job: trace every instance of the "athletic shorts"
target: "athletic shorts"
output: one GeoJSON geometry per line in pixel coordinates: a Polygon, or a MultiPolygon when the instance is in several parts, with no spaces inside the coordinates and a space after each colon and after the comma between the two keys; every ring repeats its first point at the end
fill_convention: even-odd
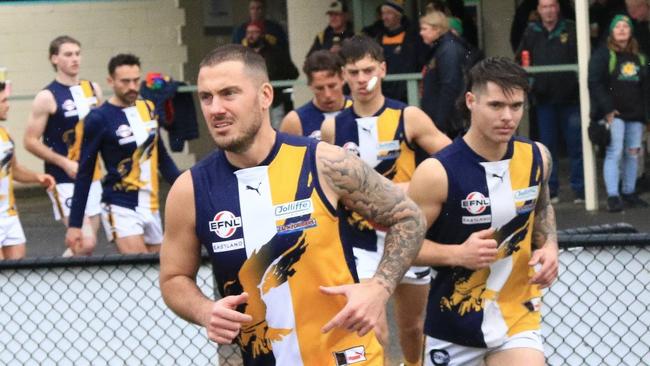
{"type": "Polygon", "coordinates": [[[102,223],[109,241],[114,241],[114,239],[137,235],[143,235],[145,244],[161,244],[163,237],[162,226],[159,211],[153,212],[149,209],[136,208],[136,210],[115,205],[103,205],[102,216],[102,223]]]}
{"type": "Polygon", "coordinates": [[[445,341],[428,336],[426,336],[424,366],[485,366],[484,360],[489,354],[510,349],[519,348],[529,348],[537,350],[544,353],[542,338],[539,330],[521,332],[507,338],[503,344],[497,347],[491,348],[479,348],[464,346],[445,341]]]}
{"type": "MultiPolygon", "coordinates": [[[[353,247],[353,252],[355,259],[356,268],[359,279],[369,279],[374,276],[383,254],[385,234],[377,231],[377,251],[369,251],[364,249],[353,247]]],[[[431,280],[431,267],[411,266],[405,274],[400,283],[402,284],[425,285],[429,284],[431,280]]]]}
{"type": "Polygon", "coordinates": [[[26,240],[22,226],[18,216],[14,215],[12,216],[8,216],[0,217],[0,247],[12,246],[21,244],[25,244],[26,240]]]}
{"type": "MultiPolygon", "coordinates": [[[[55,185],[55,189],[48,193],[52,202],[55,219],[58,221],[63,217],[68,217],[70,213],[70,209],[72,204],[72,198],[74,191],[74,183],[60,183],[55,185]]],[[[102,188],[101,183],[99,180],[93,181],[90,187],[85,210],[85,216],[90,217],[101,213],[101,208],[102,188]]]]}

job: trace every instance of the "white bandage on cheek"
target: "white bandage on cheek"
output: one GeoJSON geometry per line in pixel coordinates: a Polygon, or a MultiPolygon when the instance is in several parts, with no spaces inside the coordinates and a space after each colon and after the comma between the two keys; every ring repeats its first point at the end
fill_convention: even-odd
{"type": "Polygon", "coordinates": [[[366,89],[369,92],[371,92],[375,87],[378,81],[378,77],[377,76],[373,76],[368,82],[366,89]]]}

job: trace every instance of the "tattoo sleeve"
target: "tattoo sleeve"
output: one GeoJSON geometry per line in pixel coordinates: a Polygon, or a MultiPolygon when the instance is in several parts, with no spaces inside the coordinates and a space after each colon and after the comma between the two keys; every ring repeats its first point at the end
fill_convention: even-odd
{"type": "Polygon", "coordinates": [[[536,248],[540,248],[549,242],[557,245],[556,221],[554,209],[550,201],[550,195],[548,183],[553,164],[552,156],[546,147],[542,145],[541,151],[545,158],[544,169],[546,177],[543,177],[539,195],[535,210],[535,215],[533,233],[533,243],[536,248]]]}
{"type": "Polygon", "coordinates": [[[319,157],[320,163],[323,169],[322,175],[327,182],[339,196],[342,203],[365,218],[383,227],[387,227],[388,231],[385,240],[384,252],[375,276],[390,294],[398,284],[416,256],[422,244],[426,227],[425,219],[417,205],[407,197],[404,191],[379,174],[355,156],[340,149],[340,153],[319,157]]]}

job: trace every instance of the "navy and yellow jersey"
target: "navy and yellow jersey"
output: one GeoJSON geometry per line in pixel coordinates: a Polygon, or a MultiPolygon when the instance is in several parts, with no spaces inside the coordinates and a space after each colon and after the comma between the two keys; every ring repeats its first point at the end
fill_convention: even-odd
{"type": "Polygon", "coordinates": [[[249,294],[249,301],[237,310],[252,316],[253,321],[243,326],[236,340],[241,349],[245,365],[346,365],[357,361],[359,365],[377,365],[383,358],[383,352],[373,332],[362,337],[338,328],[324,335],[320,329],[346,305],[345,297],[323,295],[318,286],[336,286],[358,282],[350,247],[342,246],[335,209],[326,198],[319,183],[315,158],[318,141],[308,138],[278,133],[273,149],[265,160],[255,167],[239,169],[229,163],[223,151],[216,151],[191,168],[194,189],[196,213],[196,234],[201,244],[210,255],[219,291],[222,296],[237,295],[245,291],[249,294]]]}
{"type": "Polygon", "coordinates": [[[448,197],[442,208],[438,218],[427,232],[426,238],[441,244],[461,244],[474,232],[492,227],[496,230],[494,236],[498,245],[497,260],[487,268],[474,271],[460,267],[433,267],[439,272],[432,283],[428,301],[425,331],[427,335],[461,345],[475,347],[499,347],[507,337],[525,331],[539,329],[541,320],[539,309],[541,294],[537,285],[530,285],[529,281],[535,270],[528,265],[532,251],[532,234],[534,223],[534,212],[543,179],[543,167],[541,154],[535,142],[514,136],[508,144],[507,153],[501,161],[488,162],[478,155],[460,138],[433,156],[440,161],[448,176],[448,197]]]}
{"type": "Polygon", "coordinates": [[[6,130],[2,127],[0,127],[0,217],[13,216],[17,214],[13,189],[13,182],[12,159],[14,155],[14,145],[13,141],[6,130]]]}
{"type": "MultiPolygon", "coordinates": [[[[353,108],[347,108],[335,117],[335,144],[358,155],[365,162],[387,178],[396,183],[409,182],[416,167],[415,149],[407,140],[405,131],[403,115],[407,105],[401,102],[385,98],[385,102],[381,109],[371,117],[360,117],[355,113],[353,108]]],[[[352,246],[368,250],[377,251],[377,233],[371,224],[356,213],[344,208],[339,213],[341,221],[341,230],[345,238],[349,238],[352,246]]]]}
{"type": "Polygon", "coordinates": [[[84,133],[81,149],[80,162],[70,215],[70,227],[81,227],[86,201],[98,153],[101,153],[104,166],[107,172],[102,181],[103,192],[102,202],[132,209],[139,208],[148,209],[154,212],[158,210],[158,172],[160,171],[166,180],[172,183],[180,173],[167,151],[159,136],[158,124],[153,112],[155,106],[149,101],[137,100],[134,107],[123,108],[107,102],[90,113],[84,120],[84,133]]]}
{"type": "MultiPolygon", "coordinates": [[[[302,129],[303,136],[310,137],[320,140],[321,138],[321,134],[320,129],[323,122],[326,118],[332,118],[339,114],[342,110],[331,112],[325,112],[321,110],[314,104],[312,100],[295,110],[299,118],[302,129]]],[[[349,108],[352,104],[352,100],[346,96],[343,109],[349,108]]]]}
{"type": "MultiPolygon", "coordinates": [[[[43,135],[43,143],[55,152],[75,161],[79,161],[79,151],[83,130],[83,118],[93,109],[97,107],[98,101],[95,91],[90,81],[82,80],[76,85],[71,86],[62,84],[55,80],[44,88],[51,92],[54,97],[56,105],[56,111],[48,119],[43,135]]],[[[57,165],[45,162],[45,172],[52,175],[58,183],[69,183],[74,181],[57,165]]],[[[101,169],[97,165],[94,178],[96,180],[101,178],[101,169]]]]}

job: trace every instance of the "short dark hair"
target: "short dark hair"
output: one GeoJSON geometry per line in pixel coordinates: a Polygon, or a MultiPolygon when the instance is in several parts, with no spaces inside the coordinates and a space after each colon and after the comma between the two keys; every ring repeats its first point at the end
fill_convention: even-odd
{"type": "MultiPolygon", "coordinates": [[[[68,43],[76,44],[77,46],[81,47],[81,43],[74,38],[67,35],[62,35],[57,37],[50,42],[49,49],[49,54],[48,59],[54,55],[58,55],[61,45],[68,43]]],[[[57,70],[57,67],[54,65],[52,65],[55,71],[57,70]]]]}
{"type": "Polygon", "coordinates": [[[352,37],[344,40],[341,47],[340,54],[345,64],[353,63],[362,59],[367,56],[369,56],[373,59],[379,62],[383,62],[385,60],[382,47],[373,39],[365,35],[356,35],[352,37]]]}
{"type": "Polygon", "coordinates": [[[516,63],[509,59],[504,57],[489,57],[479,62],[470,69],[466,76],[466,87],[465,91],[459,98],[457,102],[457,106],[463,114],[466,119],[469,120],[470,112],[467,107],[465,101],[465,93],[470,92],[477,93],[483,90],[487,85],[489,81],[499,86],[505,94],[509,94],[516,90],[521,90],[525,93],[529,93],[530,85],[528,81],[528,75],[524,69],[516,63]]]}
{"type": "Polygon", "coordinates": [[[108,65],[108,69],[109,75],[113,76],[115,71],[117,67],[125,65],[141,67],[140,61],[138,57],[132,54],[122,54],[122,53],[112,57],[109,61],[108,65]]]}
{"type": "Polygon", "coordinates": [[[309,55],[305,60],[303,67],[303,71],[307,77],[308,83],[309,85],[313,80],[312,73],[323,71],[328,71],[334,74],[341,75],[342,71],[343,62],[340,56],[336,53],[326,50],[318,50],[309,55]]]}
{"type": "Polygon", "coordinates": [[[204,57],[199,66],[199,70],[204,67],[212,67],[228,61],[238,61],[244,64],[246,72],[250,73],[253,76],[260,77],[261,82],[268,82],[269,80],[265,59],[260,55],[250,48],[236,44],[228,44],[216,48],[211,51],[204,57]]]}
{"type": "Polygon", "coordinates": [[[5,81],[0,81],[0,92],[4,91],[6,87],[6,85],[5,81]]]}
{"type": "Polygon", "coordinates": [[[76,44],[77,46],[81,47],[81,43],[77,40],[67,35],[62,35],[57,37],[50,42],[49,49],[49,57],[56,55],[59,53],[61,45],[68,43],[76,44]]]}

